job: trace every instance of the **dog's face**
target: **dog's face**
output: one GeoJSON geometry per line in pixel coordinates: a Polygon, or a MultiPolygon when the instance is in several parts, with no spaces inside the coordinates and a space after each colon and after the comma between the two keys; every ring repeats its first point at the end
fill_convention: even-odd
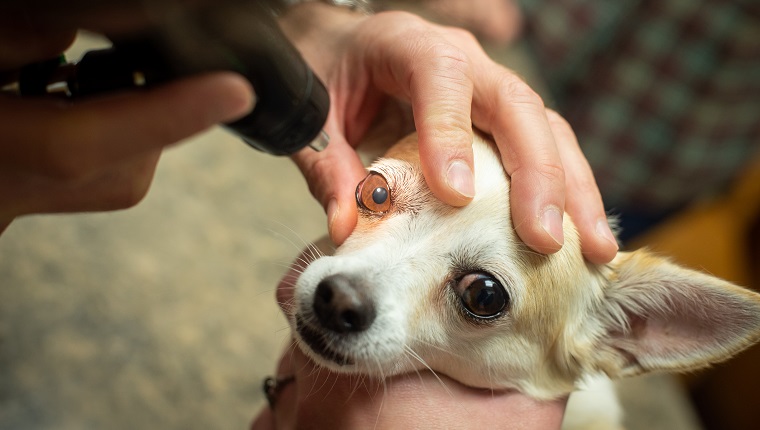
{"type": "Polygon", "coordinates": [[[535,254],[518,239],[510,218],[509,183],[493,146],[479,137],[474,138],[476,198],[467,207],[453,208],[438,201],[427,188],[420,169],[415,136],[409,136],[371,167],[369,175],[357,186],[358,224],[350,238],[333,254],[313,261],[298,279],[289,317],[298,345],[317,362],[338,372],[367,374],[382,377],[428,368],[471,386],[498,389],[512,387],[538,398],[550,398],[569,393],[582,375],[602,371],[613,377],[657,370],[685,370],[724,359],[760,339],[760,296],[717,279],[681,268],[643,252],[620,253],[610,265],[597,266],[587,263],[581,254],[579,240],[569,216],[565,222],[565,244],[560,252],[549,256],[535,254]]]}

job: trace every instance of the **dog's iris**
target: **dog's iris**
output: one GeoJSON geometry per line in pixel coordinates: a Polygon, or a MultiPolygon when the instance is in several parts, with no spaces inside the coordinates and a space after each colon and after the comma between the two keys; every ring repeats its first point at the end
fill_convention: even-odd
{"type": "Polygon", "coordinates": [[[386,180],[382,175],[376,172],[372,172],[358,184],[356,191],[356,200],[359,207],[374,213],[382,214],[387,212],[391,206],[391,200],[390,190],[386,180]]]}

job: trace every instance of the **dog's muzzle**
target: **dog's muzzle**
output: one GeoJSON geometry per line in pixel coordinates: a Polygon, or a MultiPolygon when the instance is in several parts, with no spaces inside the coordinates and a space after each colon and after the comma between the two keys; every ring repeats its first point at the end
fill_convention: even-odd
{"type": "Polygon", "coordinates": [[[296,329],[301,338],[315,353],[328,360],[341,365],[353,364],[351,358],[340,352],[336,346],[340,345],[342,339],[364,331],[370,328],[376,317],[375,305],[366,292],[364,286],[341,274],[335,274],[327,277],[320,282],[316,289],[312,305],[313,314],[315,318],[306,320],[300,315],[296,315],[296,329]]]}

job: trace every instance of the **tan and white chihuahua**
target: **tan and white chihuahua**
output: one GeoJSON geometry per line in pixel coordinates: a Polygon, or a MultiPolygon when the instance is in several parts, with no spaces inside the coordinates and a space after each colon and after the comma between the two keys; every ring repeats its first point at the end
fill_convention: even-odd
{"type": "MultiPolygon", "coordinates": [[[[656,371],[685,371],[721,361],[760,340],[760,295],[722,280],[681,267],[645,251],[620,252],[610,264],[596,266],[584,260],[571,218],[564,217],[565,245],[554,255],[538,255],[519,240],[510,219],[509,181],[493,143],[477,135],[474,139],[476,196],[470,204],[459,209],[443,204],[430,193],[421,172],[415,134],[401,141],[370,167],[369,174],[356,188],[359,222],[351,237],[331,255],[313,260],[298,279],[290,322],[298,346],[317,363],[338,372],[383,377],[427,368],[447,375],[469,386],[496,389],[512,388],[539,399],[552,399],[573,392],[580,382],[601,373],[613,378],[656,371]]],[[[608,411],[607,421],[620,420],[619,413],[608,411]]]]}

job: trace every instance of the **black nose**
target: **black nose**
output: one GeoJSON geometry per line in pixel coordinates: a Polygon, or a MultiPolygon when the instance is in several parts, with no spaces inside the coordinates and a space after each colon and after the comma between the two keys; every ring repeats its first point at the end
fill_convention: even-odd
{"type": "Polygon", "coordinates": [[[370,327],[375,317],[375,309],[373,303],[364,291],[346,276],[337,274],[327,277],[320,282],[317,288],[313,305],[314,312],[322,325],[326,328],[338,333],[357,332],[365,330],[370,327]]]}

